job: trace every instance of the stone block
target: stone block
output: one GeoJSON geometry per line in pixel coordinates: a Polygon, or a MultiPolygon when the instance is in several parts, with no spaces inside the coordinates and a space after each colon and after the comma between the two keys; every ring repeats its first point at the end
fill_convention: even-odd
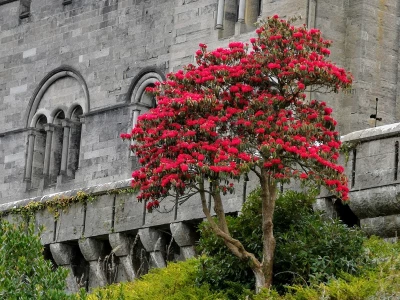
{"type": "Polygon", "coordinates": [[[160,203],[160,207],[156,209],[155,209],[150,213],[146,211],[145,218],[145,222],[144,226],[152,226],[165,225],[170,223],[174,221],[174,213],[175,199],[171,197],[167,197],[162,201],[160,203]]]}
{"type": "Polygon", "coordinates": [[[40,236],[42,245],[43,244],[49,244],[53,242],[54,242],[55,236],[55,232],[56,226],[54,213],[49,211],[46,208],[45,210],[41,210],[35,213],[35,224],[36,230],[41,230],[39,229],[43,228],[43,231],[42,231],[40,236]]]}
{"type": "Polygon", "coordinates": [[[132,260],[132,258],[129,254],[129,256],[123,256],[119,257],[119,266],[124,270],[125,280],[130,281],[134,280],[136,277],[136,276],[132,260]]]}
{"type": "Polygon", "coordinates": [[[172,236],[176,242],[180,247],[187,246],[193,246],[195,243],[195,236],[192,228],[191,228],[187,225],[181,222],[177,222],[179,223],[172,223],[170,224],[170,228],[172,236]]]}
{"type": "Polygon", "coordinates": [[[78,241],[80,250],[86,261],[90,261],[89,262],[98,260],[100,258],[105,255],[104,250],[104,242],[91,238],[83,238],[78,241]]]}
{"type": "Polygon", "coordinates": [[[360,220],[360,225],[363,230],[369,235],[375,235],[387,238],[398,237],[400,232],[400,214],[392,214],[394,215],[376,217],[374,218],[366,218],[360,220]]]}
{"type": "Polygon", "coordinates": [[[164,268],[166,267],[166,263],[164,257],[160,251],[156,251],[154,252],[150,252],[150,267],[153,268],[164,268]]]}
{"type": "Polygon", "coordinates": [[[143,224],[144,204],[137,201],[136,197],[131,194],[120,194],[116,195],[115,206],[114,231],[117,232],[127,231],[134,230],[140,228],[143,224]]]}
{"type": "Polygon", "coordinates": [[[85,225],[84,214],[85,216],[85,210],[84,205],[80,203],[75,203],[77,204],[72,204],[69,208],[61,212],[59,218],[57,222],[56,235],[56,242],[72,241],[71,240],[75,241],[79,239],[83,236],[83,232],[85,225]]]}
{"type": "Polygon", "coordinates": [[[159,251],[164,249],[165,242],[163,237],[161,233],[157,230],[153,228],[142,228],[144,229],[139,229],[138,233],[140,238],[141,243],[142,243],[144,248],[149,252],[159,251]]]}
{"type": "Polygon", "coordinates": [[[62,243],[52,243],[54,244],[50,244],[50,249],[52,256],[54,260],[58,266],[62,266],[71,264],[71,262],[73,254],[73,250],[71,245],[62,243]]]}
{"type": "Polygon", "coordinates": [[[122,233],[111,233],[113,234],[109,234],[109,241],[115,255],[118,256],[125,256],[130,254],[131,247],[133,242],[132,237],[122,233]]]}
{"type": "Polygon", "coordinates": [[[113,211],[114,201],[115,195],[102,195],[96,197],[95,201],[87,204],[86,212],[85,229],[84,236],[89,237],[101,235],[108,234],[112,232],[113,215],[113,211]]]}
{"type": "Polygon", "coordinates": [[[350,194],[350,208],[360,219],[377,217],[380,216],[385,216],[395,214],[400,214],[400,185],[391,186],[378,187],[365,190],[353,191],[350,194]]]}

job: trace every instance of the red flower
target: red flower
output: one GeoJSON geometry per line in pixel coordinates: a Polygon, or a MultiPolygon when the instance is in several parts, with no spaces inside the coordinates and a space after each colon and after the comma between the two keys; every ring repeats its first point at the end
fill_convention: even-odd
{"type": "Polygon", "coordinates": [[[305,173],[302,173],[302,175],[301,173],[299,177],[302,179],[307,179],[308,177],[309,176],[305,173]]]}

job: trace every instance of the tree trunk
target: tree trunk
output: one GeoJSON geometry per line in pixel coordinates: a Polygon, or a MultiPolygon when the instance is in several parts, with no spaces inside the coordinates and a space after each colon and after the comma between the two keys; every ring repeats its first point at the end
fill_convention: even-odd
{"type": "Polygon", "coordinates": [[[241,242],[235,239],[230,235],[228,227],[226,221],[225,217],[225,213],[223,209],[222,200],[219,193],[213,193],[214,204],[214,208],[217,215],[218,220],[218,224],[214,221],[207,206],[205,194],[204,189],[204,183],[200,181],[199,188],[200,196],[202,204],[203,211],[206,216],[211,228],[216,235],[223,239],[224,243],[233,254],[242,260],[248,260],[250,263],[250,267],[255,275],[256,283],[256,289],[257,293],[260,291],[261,287],[265,287],[265,277],[262,264],[254,255],[254,254],[247,251],[244,247],[241,242]]]}
{"type": "Polygon", "coordinates": [[[255,278],[255,283],[256,291],[257,295],[261,290],[261,288],[265,287],[266,283],[264,274],[261,267],[257,268],[253,267],[252,270],[254,274],[255,278]]]}
{"type": "Polygon", "coordinates": [[[272,285],[273,273],[273,267],[274,255],[276,243],[273,233],[273,218],[275,206],[276,198],[276,182],[265,170],[261,170],[261,182],[262,218],[263,246],[262,272],[264,276],[264,286],[258,286],[257,275],[256,276],[256,291],[262,287],[268,288],[272,285]]]}

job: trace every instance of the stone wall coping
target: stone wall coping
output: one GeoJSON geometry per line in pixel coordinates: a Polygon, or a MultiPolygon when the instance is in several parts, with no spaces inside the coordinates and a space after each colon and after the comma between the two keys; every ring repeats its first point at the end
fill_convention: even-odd
{"type": "Polygon", "coordinates": [[[117,189],[130,188],[131,179],[123,180],[114,182],[110,182],[93,186],[65,191],[49,194],[42,196],[35,197],[23,199],[11,202],[0,204],[0,213],[9,211],[15,208],[21,207],[26,205],[31,202],[45,202],[50,200],[55,197],[70,197],[75,196],[78,192],[82,192],[93,195],[103,194],[108,191],[117,189]]]}
{"type": "Polygon", "coordinates": [[[394,124],[385,125],[377,127],[356,131],[343,136],[341,136],[341,142],[363,142],[372,140],[376,140],[386,138],[393,136],[400,135],[400,123],[392,123],[394,124]]]}

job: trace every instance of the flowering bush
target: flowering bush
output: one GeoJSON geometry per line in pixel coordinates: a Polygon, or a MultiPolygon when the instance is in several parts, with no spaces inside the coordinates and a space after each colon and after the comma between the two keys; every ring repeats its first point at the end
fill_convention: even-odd
{"type": "Polygon", "coordinates": [[[351,75],[328,60],[330,42],[322,38],[319,30],[296,27],[276,16],[263,22],[256,32],[258,36],[250,40],[250,44],[231,42],[229,47],[208,51],[206,44],[200,44],[200,49],[196,53],[197,66],[189,65],[183,70],[168,75],[167,81],[147,90],[156,95],[158,107],[139,117],[137,126],[130,132],[121,137],[135,139],[132,149],[136,154],[142,167],[133,173],[132,187],[139,189],[138,201],[146,201],[148,210],[156,208],[165,196],[174,195],[184,197],[195,192],[200,194],[203,210],[215,233],[222,238],[229,250],[241,259],[249,261],[256,278],[257,287],[271,285],[273,258],[275,244],[272,221],[276,197],[276,184],[294,179],[314,182],[325,186],[343,200],[348,200],[348,189],[343,167],[336,164],[339,154],[339,134],[335,130],[336,121],[331,116],[332,110],[324,102],[306,100],[305,89],[323,89],[335,92],[350,85],[352,80],[351,75]],[[245,249],[241,243],[230,235],[223,208],[221,194],[234,192],[234,182],[250,171],[255,173],[260,181],[262,202],[263,257],[261,261],[245,249]],[[207,206],[206,193],[211,194],[218,222],[214,221],[207,206]]]}

